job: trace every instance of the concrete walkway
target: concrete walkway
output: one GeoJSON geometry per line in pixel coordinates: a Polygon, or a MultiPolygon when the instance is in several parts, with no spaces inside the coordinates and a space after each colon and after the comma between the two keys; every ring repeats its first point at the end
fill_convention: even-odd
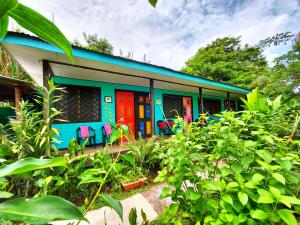
{"type": "MultiPolygon", "coordinates": [[[[81,222],[80,225],[129,225],[128,216],[131,209],[135,207],[137,210],[138,217],[138,221],[140,224],[142,220],[141,215],[141,208],[145,213],[149,221],[154,220],[162,211],[164,206],[171,203],[171,199],[162,200],[158,200],[161,193],[162,189],[165,185],[163,184],[159,184],[146,191],[132,196],[128,198],[121,201],[123,208],[123,223],[117,214],[112,209],[108,207],[104,207],[99,209],[88,212],[86,216],[90,223],[85,222],[81,222]]],[[[51,223],[54,225],[66,225],[70,222],[76,222],[74,221],[59,221],[51,223]]]]}

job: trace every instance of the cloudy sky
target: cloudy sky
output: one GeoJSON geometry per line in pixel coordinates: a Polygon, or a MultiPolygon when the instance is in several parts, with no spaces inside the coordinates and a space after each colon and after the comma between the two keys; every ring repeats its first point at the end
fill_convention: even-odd
{"type": "MultiPolygon", "coordinates": [[[[287,31],[296,32],[300,31],[300,0],[160,0],[155,10],[148,4],[148,0],[21,0],[21,2],[37,10],[49,19],[54,18],[56,24],[70,40],[76,39],[83,40],[82,32],[91,33],[97,33],[100,37],[107,38],[114,47],[114,54],[119,56],[119,48],[125,53],[132,51],[136,60],[143,60],[144,53],[152,63],[176,69],[182,68],[186,60],[195,54],[197,50],[218,37],[231,36],[242,36],[242,43],[255,44],[260,40],[277,33],[287,31]]],[[[285,52],[291,47],[287,45],[268,49],[265,53],[266,57],[270,60],[277,55],[285,52]]]]}

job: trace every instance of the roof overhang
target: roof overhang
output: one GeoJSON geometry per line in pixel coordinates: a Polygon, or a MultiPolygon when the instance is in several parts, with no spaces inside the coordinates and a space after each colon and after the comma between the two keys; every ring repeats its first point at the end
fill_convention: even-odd
{"type": "Polygon", "coordinates": [[[14,89],[15,87],[19,87],[21,88],[23,93],[26,95],[30,94],[32,92],[33,88],[31,84],[25,81],[10,77],[2,75],[0,75],[0,101],[7,100],[13,100],[14,98],[14,89]]]}
{"type": "Polygon", "coordinates": [[[149,87],[149,80],[153,78],[155,88],[192,92],[199,93],[199,87],[203,87],[203,93],[211,95],[226,96],[227,92],[230,92],[232,97],[238,97],[243,96],[250,92],[249,90],[235,86],[189,75],[163,67],[149,64],[114,56],[107,55],[84,49],[75,47],[73,48],[74,64],[71,64],[67,58],[60,49],[37,38],[28,35],[15,33],[10,33],[2,40],[2,44],[7,50],[33,78],[38,84],[43,85],[43,60],[48,61],[51,69],[55,76],[115,83],[136,85],[149,87]]]}

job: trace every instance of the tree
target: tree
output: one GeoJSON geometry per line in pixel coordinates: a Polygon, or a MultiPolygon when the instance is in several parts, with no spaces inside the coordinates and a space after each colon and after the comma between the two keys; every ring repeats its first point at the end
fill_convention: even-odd
{"type": "Polygon", "coordinates": [[[92,34],[88,35],[85,33],[83,33],[84,39],[87,44],[86,47],[92,50],[97,51],[103,53],[112,55],[113,53],[113,46],[109,43],[107,39],[103,38],[98,38],[98,35],[96,34],[92,34]]]}
{"type": "Polygon", "coordinates": [[[86,33],[83,33],[84,39],[86,43],[84,44],[81,43],[78,39],[74,39],[73,44],[74,45],[80,47],[89,49],[95,51],[100,52],[106,54],[113,55],[113,47],[106,38],[98,38],[98,35],[96,34],[91,34],[87,35],[86,33]]]}
{"type": "Polygon", "coordinates": [[[262,76],[255,80],[253,84],[261,89],[263,93],[269,96],[273,96],[274,97],[278,95],[282,95],[286,99],[294,97],[299,96],[300,90],[300,43],[295,43],[291,51],[279,57],[274,60],[275,64],[274,68],[270,68],[269,72],[263,76],[262,76]]]}
{"type": "Polygon", "coordinates": [[[266,47],[270,47],[272,45],[277,46],[283,44],[287,44],[287,43],[292,41],[296,41],[297,36],[296,35],[296,34],[289,32],[282,32],[284,33],[279,33],[271,37],[269,37],[265,39],[260,41],[257,45],[257,47],[262,48],[266,47]]]}
{"type": "Polygon", "coordinates": [[[267,69],[267,63],[261,51],[258,47],[252,47],[248,45],[242,46],[241,44],[240,37],[225,37],[216,39],[205,47],[199,49],[197,53],[190,59],[186,63],[186,67],[183,68],[183,72],[194,75],[203,77],[244,87],[252,87],[251,83],[258,77],[266,73],[267,69]]]}

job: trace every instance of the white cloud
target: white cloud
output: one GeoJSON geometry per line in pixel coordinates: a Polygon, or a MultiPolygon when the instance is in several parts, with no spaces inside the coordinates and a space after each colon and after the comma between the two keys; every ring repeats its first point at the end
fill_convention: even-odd
{"type": "MultiPolygon", "coordinates": [[[[75,38],[82,39],[82,32],[91,33],[96,33],[101,37],[107,38],[115,48],[115,54],[118,55],[121,48],[123,52],[134,51],[134,59],[141,60],[145,54],[152,63],[178,69],[184,66],[184,62],[196,52],[198,48],[204,46],[215,38],[229,35],[234,36],[242,36],[243,43],[255,44],[260,40],[280,32],[289,31],[295,32],[299,31],[300,9],[299,0],[191,0],[159,0],[157,8],[153,9],[146,0],[38,0],[21,0],[21,2],[37,10],[50,19],[55,15],[55,22],[71,41],[75,38]]],[[[268,60],[275,56],[277,52],[267,53],[268,60]]]]}

